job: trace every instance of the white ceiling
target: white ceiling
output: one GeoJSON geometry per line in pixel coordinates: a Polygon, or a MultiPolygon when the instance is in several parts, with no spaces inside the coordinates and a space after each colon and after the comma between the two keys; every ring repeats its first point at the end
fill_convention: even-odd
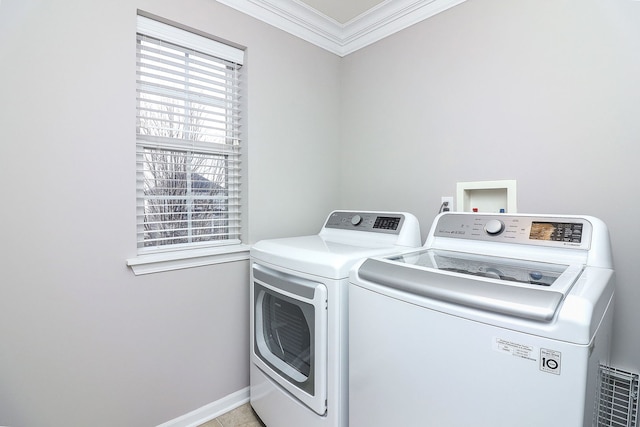
{"type": "Polygon", "coordinates": [[[216,0],[219,2],[279,28],[340,56],[344,56],[381,39],[461,3],[467,0],[303,0],[216,0]]]}
{"type": "Polygon", "coordinates": [[[342,24],[344,24],[352,20],[362,14],[384,2],[384,0],[302,0],[302,4],[303,2],[320,13],[342,24]]]}

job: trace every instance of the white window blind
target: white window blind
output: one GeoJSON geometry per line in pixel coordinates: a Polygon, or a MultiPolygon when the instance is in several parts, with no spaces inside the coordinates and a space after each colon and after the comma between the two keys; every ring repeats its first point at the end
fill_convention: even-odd
{"type": "Polygon", "coordinates": [[[241,172],[240,163],[241,137],[240,83],[243,57],[243,51],[210,39],[138,15],[137,36],[137,238],[139,253],[239,243],[241,222],[240,187],[241,172]]]}

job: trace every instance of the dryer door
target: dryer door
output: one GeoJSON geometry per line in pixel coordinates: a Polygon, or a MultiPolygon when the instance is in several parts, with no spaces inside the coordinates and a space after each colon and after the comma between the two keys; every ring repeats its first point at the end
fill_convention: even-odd
{"type": "Polygon", "coordinates": [[[297,277],[253,263],[252,273],[254,328],[252,362],[289,392],[319,415],[326,413],[327,376],[327,290],[324,284],[297,277]]]}

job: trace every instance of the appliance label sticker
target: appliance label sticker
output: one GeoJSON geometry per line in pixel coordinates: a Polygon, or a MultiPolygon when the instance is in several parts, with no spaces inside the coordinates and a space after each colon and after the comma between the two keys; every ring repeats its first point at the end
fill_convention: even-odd
{"type": "Polygon", "coordinates": [[[540,361],[539,368],[541,371],[557,375],[561,375],[561,352],[549,349],[541,348],[540,351],[540,361]]]}
{"type": "Polygon", "coordinates": [[[500,338],[494,338],[494,350],[517,357],[529,360],[536,361],[535,354],[535,347],[515,342],[500,338]]]}

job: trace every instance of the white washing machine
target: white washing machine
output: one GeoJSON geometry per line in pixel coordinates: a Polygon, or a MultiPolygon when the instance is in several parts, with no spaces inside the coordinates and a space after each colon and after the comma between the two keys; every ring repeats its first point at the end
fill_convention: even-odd
{"type": "Polygon", "coordinates": [[[598,385],[600,363],[608,364],[614,287],[614,273],[607,227],[599,219],[585,216],[525,215],[462,213],[444,213],[436,218],[423,249],[398,256],[370,258],[354,266],[350,276],[349,309],[349,414],[350,427],[422,426],[445,427],[583,427],[592,425],[598,385]]]}
{"type": "Polygon", "coordinates": [[[360,259],[371,256],[399,253],[421,247],[421,240],[418,220],[409,213],[335,211],[330,214],[318,235],[260,241],[251,248],[251,308],[250,401],[255,411],[268,427],[346,427],[348,420],[347,406],[348,400],[347,350],[348,342],[348,270],[360,259]]]}

